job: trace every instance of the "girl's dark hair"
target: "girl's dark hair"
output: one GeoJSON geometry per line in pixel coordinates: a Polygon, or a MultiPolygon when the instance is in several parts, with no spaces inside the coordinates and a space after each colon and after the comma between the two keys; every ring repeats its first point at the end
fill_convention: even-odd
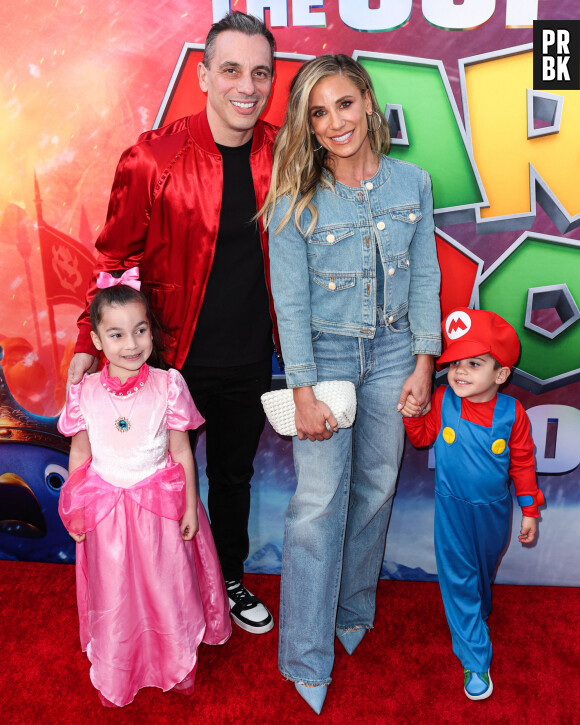
{"type": "MultiPolygon", "coordinates": [[[[122,306],[134,302],[140,303],[144,305],[152,334],[153,348],[150,356],[147,361],[148,366],[164,369],[168,369],[162,355],[164,348],[162,340],[161,326],[152,309],[148,298],[143,292],[123,284],[119,284],[108,288],[98,290],[91,302],[89,310],[92,330],[98,335],[97,329],[102,319],[103,308],[109,306],[122,306]]],[[[110,271],[111,276],[117,278],[121,276],[125,270],[110,271]]]]}

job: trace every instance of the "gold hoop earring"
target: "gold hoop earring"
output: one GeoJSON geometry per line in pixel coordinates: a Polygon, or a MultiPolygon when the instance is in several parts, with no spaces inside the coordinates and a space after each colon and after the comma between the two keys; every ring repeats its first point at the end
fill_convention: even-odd
{"type": "Polygon", "coordinates": [[[382,120],[380,116],[377,111],[373,111],[371,114],[367,114],[367,120],[368,130],[374,132],[378,131],[382,125],[382,120]],[[378,124],[376,128],[373,128],[372,120],[374,115],[376,115],[378,120],[378,124]]]}

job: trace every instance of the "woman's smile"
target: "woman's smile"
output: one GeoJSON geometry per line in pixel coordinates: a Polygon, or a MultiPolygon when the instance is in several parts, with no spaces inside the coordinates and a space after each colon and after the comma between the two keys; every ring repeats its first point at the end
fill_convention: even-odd
{"type": "Polygon", "coordinates": [[[340,136],[331,137],[331,139],[334,143],[343,144],[348,142],[352,136],[354,132],[352,130],[340,136]]]}

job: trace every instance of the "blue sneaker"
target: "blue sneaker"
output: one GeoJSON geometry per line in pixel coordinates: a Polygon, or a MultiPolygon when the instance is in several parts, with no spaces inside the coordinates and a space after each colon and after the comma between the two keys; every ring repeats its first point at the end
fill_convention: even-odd
{"type": "Polygon", "coordinates": [[[476,672],[464,668],[464,691],[467,697],[472,700],[480,700],[488,698],[492,694],[493,688],[493,684],[490,677],[489,670],[486,672],[476,672]]]}

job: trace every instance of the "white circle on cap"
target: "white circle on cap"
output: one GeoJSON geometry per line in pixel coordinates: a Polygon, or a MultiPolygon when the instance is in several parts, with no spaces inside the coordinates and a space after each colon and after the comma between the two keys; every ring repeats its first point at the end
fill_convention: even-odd
{"type": "Polygon", "coordinates": [[[470,316],[464,311],[459,310],[450,313],[446,320],[445,327],[447,336],[451,340],[455,340],[466,334],[469,330],[472,324],[470,316]]]}

